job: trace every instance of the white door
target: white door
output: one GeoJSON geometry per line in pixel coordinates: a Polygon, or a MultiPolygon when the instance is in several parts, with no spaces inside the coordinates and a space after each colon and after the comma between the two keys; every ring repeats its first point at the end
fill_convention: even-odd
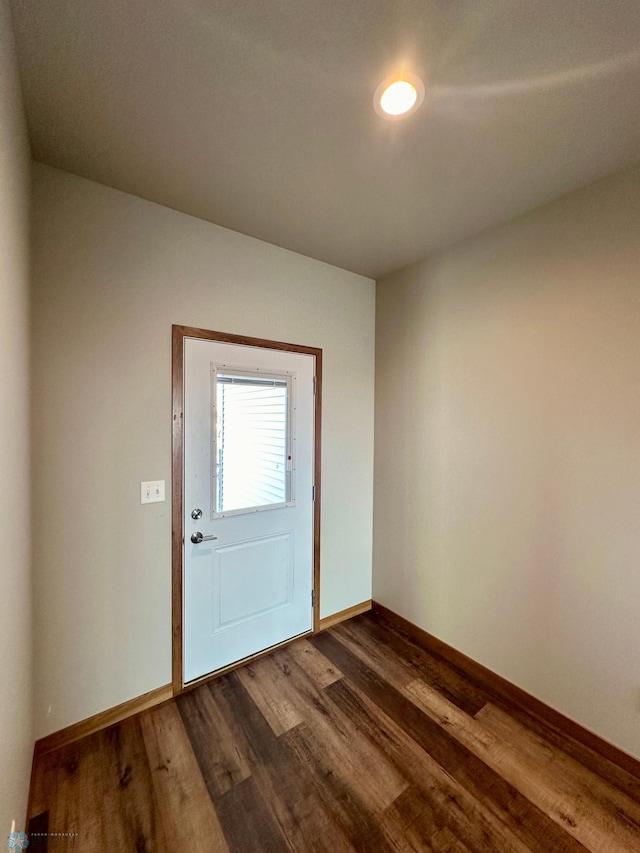
{"type": "Polygon", "coordinates": [[[183,647],[185,684],[312,629],[314,434],[314,356],[305,354],[187,338],[184,359],[184,578],[183,647]]]}

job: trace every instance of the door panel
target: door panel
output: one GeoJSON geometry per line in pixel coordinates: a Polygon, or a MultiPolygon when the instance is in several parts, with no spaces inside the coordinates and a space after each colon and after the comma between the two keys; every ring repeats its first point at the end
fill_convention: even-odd
{"type": "Polygon", "coordinates": [[[314,410],[313,385],[315,360],[312,355],[186,338],[184,354],[184,578],[183,646],[184,682],[188,682],[312,629],[313,547],[314,410]],[[190,540],[197,532],[207,538],[199,542],[190,540]]]}
{"type": "Polygon", "coordinates": [[[293,531],[288,533],[270,536],[217,549],[214,585],[214,591],[217,595],[217,623],[213,623],[213,630],[227,627],[291,604],[293,600],[293,531]]]}

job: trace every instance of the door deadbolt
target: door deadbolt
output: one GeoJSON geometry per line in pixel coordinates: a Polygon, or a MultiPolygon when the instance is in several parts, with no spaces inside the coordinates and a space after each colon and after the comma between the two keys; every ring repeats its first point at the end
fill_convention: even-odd
{"type": "Polygon", "coordinates": [[[201,518],[203,513],[201,509],[197,508],[196,508],[192,510],[191,515],[192,519],[197,520],[201,518]]]}

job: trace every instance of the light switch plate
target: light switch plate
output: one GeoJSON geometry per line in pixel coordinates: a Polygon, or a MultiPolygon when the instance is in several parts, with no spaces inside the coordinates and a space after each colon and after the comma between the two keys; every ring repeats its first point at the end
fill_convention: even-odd
{"type": "Polygon", "coordinates": [[[141,482],[141,496],[140,500],[141,504],[145,504],[165,501],[165,483],[164,479],[159,481],[153,481],[141,482]]]}

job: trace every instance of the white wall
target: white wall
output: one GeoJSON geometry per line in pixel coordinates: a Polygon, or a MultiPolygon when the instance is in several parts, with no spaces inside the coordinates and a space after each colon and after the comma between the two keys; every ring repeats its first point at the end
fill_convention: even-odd
{"type": "Polygon", "coordinates": [[[139,481],[164,478],[170,486],[171,410],[171,323],[176,323],[322,347],[324,356],[322,466],[321,615],[325,616],[370,598],[373,450],[374,285],[372,281],[57,170],[35,166],[33,275],[34,463],[36,602],[36,735],[41,736],[171,681],[170,665],[170,503],[139,506],[139,481]]]}
{"type": "Polygon", "coordinates": [[[13,818],[21,829],[25,818],[33,742],[32,723],[31,563],[30,554],[31,522],[29,500],[29,436],[28,403],[29,398],[28,305],[29,270],[28,262],[29,153],[16,66],[10,16],[5,0],[0,0],[0,397],[2,401],[2,416],[0,420],[0,572],[0,684],[3,688],[0,703],[0,836],[3,840],[13,818]]]}
{"type": "Polygon", "coordinates": [[[615,176],[383,280],[377,288],[374,555],[374,598],[636,756],[640,751],[640,167],[615,176]]]}

